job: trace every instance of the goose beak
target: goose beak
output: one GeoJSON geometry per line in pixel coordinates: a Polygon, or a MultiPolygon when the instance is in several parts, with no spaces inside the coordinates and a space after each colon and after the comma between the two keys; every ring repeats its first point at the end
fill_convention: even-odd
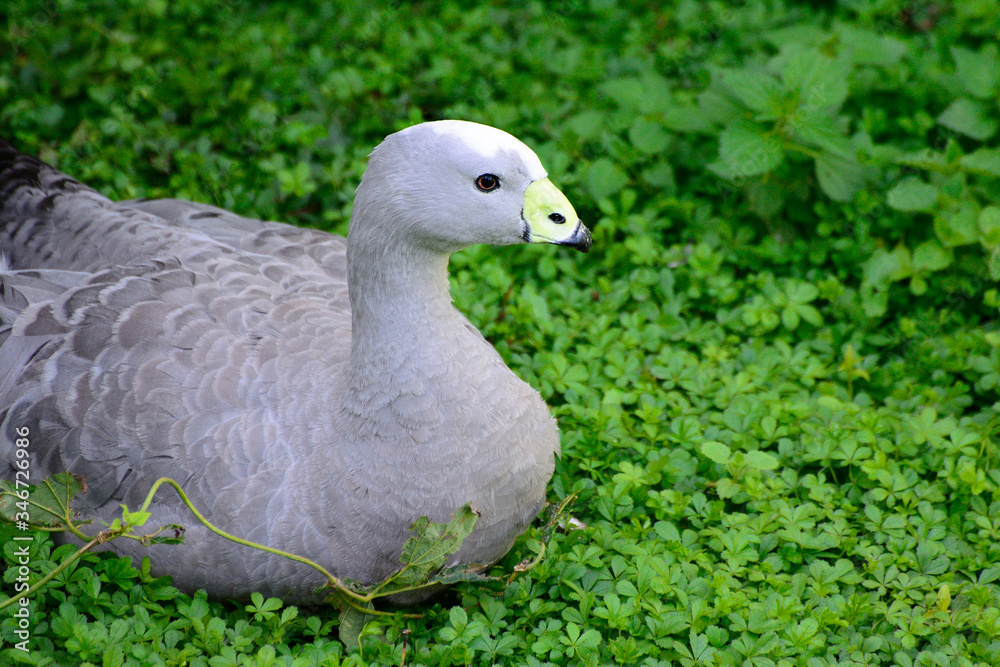
{"type": "Polygon", "coordinates": [[[582,223],[565,195],[553,185],[549,179],[545,178],[531,183],[525,191],[524,204],[522,211],[522,238],[529,243],[550,243],[574,248],[585,253],[589,251],[592,241],[590,232],[582,223]]]}

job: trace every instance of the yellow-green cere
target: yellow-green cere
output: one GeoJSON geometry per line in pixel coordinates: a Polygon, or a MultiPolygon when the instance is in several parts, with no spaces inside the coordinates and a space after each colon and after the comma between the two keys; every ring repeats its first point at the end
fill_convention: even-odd
{"type": "Polygon", "coordinates": [[[579,219],[573,207],[563,193],[553,185],[549,179],[545,178],[531,183],[525,191],[524,204],[522,214],[527,226],[525,241],[532,243],[564,243],[572,239],[577,228],[579,219]]]}

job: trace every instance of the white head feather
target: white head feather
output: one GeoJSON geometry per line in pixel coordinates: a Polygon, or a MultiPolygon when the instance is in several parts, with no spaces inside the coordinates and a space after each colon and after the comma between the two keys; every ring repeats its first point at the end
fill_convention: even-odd
{"type": "MultiPolygon", "coordinates": [[[[502,152],[507,152],[518,156],[528,170],[528,177],[533,181],[545,178],[547,174],[536,154],[520,140],[505,131],[487,125],[466,121],[450,120],[423,123],[424,129],[431,129],[439,136],[449,136],[457,139],[467,146],[469,150],[486,158],[495,158],[502,152]]],[[[422,126],[413,126],[398,133],[404,135],[422,126]]]]}

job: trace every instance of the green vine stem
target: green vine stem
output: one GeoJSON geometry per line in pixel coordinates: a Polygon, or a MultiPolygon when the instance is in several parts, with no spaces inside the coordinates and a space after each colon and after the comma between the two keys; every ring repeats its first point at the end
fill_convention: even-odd
{"type": "MultiPolygon", "coordinates": [[[[336,589],[348,605],[360,612],[371,615],[395,616],[395,613],[375,610],[363,605],[371,602],[378,597],[378,589],[366,595],[357,593],[349,588],[339,579],[320,565],[309,559],[295,554],[250,541],[225,532],[208,521],[191,502],[179,484],[171,478],[158,478],[152,486],[138,512],[146,512],[157,490],[164,484],[171,486],[178,494],[184,504],[205,527],[219,536],[236,543],[290,559],[313,568],[326,577],[331,587],[336,589]]],[[[423,614],[403,614],[403,618],[422,618],[423,614]]],[[[392,593],[421,588],[417,586],[392,593]]]]}

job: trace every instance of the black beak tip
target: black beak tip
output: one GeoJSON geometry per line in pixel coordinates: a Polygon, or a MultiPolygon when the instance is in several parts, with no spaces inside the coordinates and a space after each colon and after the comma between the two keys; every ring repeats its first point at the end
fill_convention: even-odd
{"type": "Polygon", "coordinates": [[[574,236],[572,247],[584,253],[588,253],[592,245],[592,236],[590,230],[582,224],[582,221],[578,221],[578,228],[577,232],[574,236]]]}

